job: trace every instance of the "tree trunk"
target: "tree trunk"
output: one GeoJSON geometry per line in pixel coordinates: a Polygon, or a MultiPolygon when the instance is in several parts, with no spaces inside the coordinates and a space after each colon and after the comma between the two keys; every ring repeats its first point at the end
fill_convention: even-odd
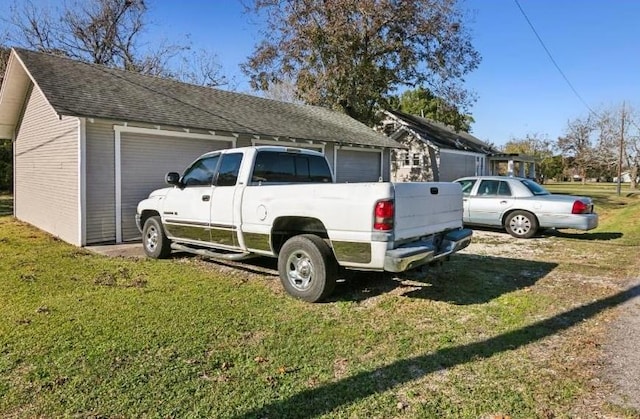
{"type": "Polygon", "coordinates": [[[636,180],[638,176],[638,166],[634,164],[631,168],[630,173],[630,189],[635,189],[637,188],[637,184],[636,180]]]}

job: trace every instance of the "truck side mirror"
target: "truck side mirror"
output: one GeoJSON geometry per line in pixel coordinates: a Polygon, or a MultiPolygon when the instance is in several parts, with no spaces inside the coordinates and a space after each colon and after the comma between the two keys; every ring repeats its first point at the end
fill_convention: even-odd
{"type": "Polygon", "coordinates": [[[180,174],[176,172],[168,172],[166,176],[165,180],[167,184],[179,186],[180,184],[180,174]]]}

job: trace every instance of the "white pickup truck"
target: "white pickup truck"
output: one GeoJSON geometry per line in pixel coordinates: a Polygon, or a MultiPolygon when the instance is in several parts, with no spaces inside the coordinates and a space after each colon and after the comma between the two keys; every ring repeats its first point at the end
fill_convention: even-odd
{"type": "Polygon", "coordinates": [[[168,257],[172,249],[200,254],[208,257],[236,260],[262,255],[278,258],[278,269],[284,289],[294,297],[311,302],[325,299],[334,289],[339,267],[358,270],[401,272],[444,258],[469,245],[473,232],[462,228],[462,196],[460,184],[451,183],[336,183],[326,160],[321,153],[296,148],[260,146],[215,151],[203,155],[188,167],[182,176],[175,172],[167,173],[166,181],[171,187],[153,191],[148,198],[138,204],[136,218],[145,253],[152,258],[168,257]]]}

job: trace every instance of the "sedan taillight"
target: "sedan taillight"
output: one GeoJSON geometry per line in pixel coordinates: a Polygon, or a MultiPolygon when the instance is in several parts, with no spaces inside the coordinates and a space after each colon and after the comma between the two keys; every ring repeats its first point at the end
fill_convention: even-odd
{"type": "Polygon", "coordinates": [[[376,203],[374,211],[374,222],[373,226],[374,230],[384,231],[388,231],[393,229],[394,221],[394,200],[386,200],[384,201],[380,201],[376,203]]]}
{"type": "Polygon", "coordinates": [[[589,205],[588,205],[583,202],[579,200],[576,200],[573,204],[572,210],[572,214],[581,214],[588,213],[589,211],[589,205]]]}

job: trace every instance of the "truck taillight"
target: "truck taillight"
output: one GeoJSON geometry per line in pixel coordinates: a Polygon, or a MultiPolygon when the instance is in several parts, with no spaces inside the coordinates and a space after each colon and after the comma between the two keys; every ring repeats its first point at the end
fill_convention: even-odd
{"type": "Polygon", "coordinates": [[[374,222],[373,226],[374,230],[388,231],[393,229],[394,219],[394,200],[386,200],[384,201],[380,201],[376,203],[374,213],[374,222]]]}
{"type": "Polygon", "coordinates": [[[583,202],[579,200],[576,200],[573,204],[572,210],[572,214],[581,214],[588,213],[589,206],[583,202]]]}

